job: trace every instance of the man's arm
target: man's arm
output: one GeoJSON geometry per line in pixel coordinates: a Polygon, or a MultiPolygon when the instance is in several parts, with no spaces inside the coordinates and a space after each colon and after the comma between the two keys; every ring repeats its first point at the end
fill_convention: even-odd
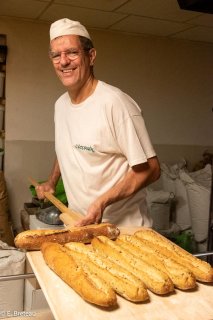
{"type": "Polygon", "coordinates": [[[53,193],[55,192],[55,188],[58,181],[61,175],[61,174],[57,158],[56,158],[50,175],[47,181],[36,187],[36,192],[39,199],[45,199],[44,192],[48,192],[53,193]]]}
{"type": "Polygon", "coordinates": [[[151,183],[157,180],[160,176],[160,166],[157,157],[149,158],[146,163],[139,164],[132,167],[130,171],[128,172],[124,178],[113,187],[98,198],[91,204],[87,211],[87,215],[80,221],[75,226],[81,226],[94,223],[97,223],[101,221],[104,210],[107,206],[113,203],[133,195],[142,188],[146,187],[151,183]]]}

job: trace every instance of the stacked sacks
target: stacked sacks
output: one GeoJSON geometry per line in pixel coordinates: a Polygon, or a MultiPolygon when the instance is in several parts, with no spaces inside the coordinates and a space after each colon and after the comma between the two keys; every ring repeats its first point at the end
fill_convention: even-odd
{"type": "Polygon", "coordinates": [[[193,251],[204,252],[207,248],[207,244],[209,216],[209,212],[212,178],[212,172],[211,165],[207,164],[204,168],[191,172],[187,168],[186,162],[184,159],[171,166],[164,163],[161,164],[161,190],[175,194],[175,201],[174,212],[170,215],[171,219],[170,224],[170,230],[167,230],[167,235],[178,232],[186,235],[191,234],[193,238],[193,244],[194,248],[193,251]]]}
{"type": "Polygon", "coordinates": [[[186,163],[185,159],[182,159],[173,165],[169,165],[161,162],[161,177],[159,181],[147,189],[147,201],[149,210],[151,215],[153,219],[153,228],[158,231],[162,234],[169,236],[171,234],[182,232],[191,228],[191,220],[189,207],[186,189],[185,185],[179,176],[180,170],[186,170],[186,163]]]}
{"type": "Polygon", "coordinates": [[[184,184],[186,189],[190,210],[192,230],[196,243],[197,241],[198,251],[206,251],[207,247],[207,242],[209,223],[210,201],[211,192],[212,174],[211,165],[207,164],[204,168],[190,173],[184,171],[180,171],[180,177],[184,184]]]}

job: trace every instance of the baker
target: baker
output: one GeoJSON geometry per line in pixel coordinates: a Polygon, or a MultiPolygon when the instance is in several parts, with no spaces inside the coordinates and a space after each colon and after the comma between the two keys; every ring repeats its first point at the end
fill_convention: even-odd
{"type": "Polygon", "coordinates": [[[89,34],[85,27],[77,21],[64,18],[51,24],[50,31],[50,46],[49,55],[56,73],[66,90],[55,103],[55,141],[56,159],[47,182],[36,188],[38,198],[43,199],[45,191],[54,193],[57,182],[61,175],[70,208],[81,213],[85,216],[75,225],[80,226],[107,221],[122,226],[151,226],[152,222],[147,210],[145,192],[144,188],[159,178],[160,172],[159,162],[150,140],[140,108],[131,97],[119,89],[98,79],[94,75],[93,68],[96,56],[96,52],[89,34]]]}

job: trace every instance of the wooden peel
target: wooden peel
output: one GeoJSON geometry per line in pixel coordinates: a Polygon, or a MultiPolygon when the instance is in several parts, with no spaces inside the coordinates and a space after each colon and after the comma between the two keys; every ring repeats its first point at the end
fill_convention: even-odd
{"type": "MultiPolygon", "coordinates": [[[[59,217],[64,223],[67,227],[68,225],[70,226],[81,219],[82,219],[83,215],[79,213],[72,210],[66,206],[50,192],[44,192],[44,196],[52,203],[62,212],[59,217]]],[[[29,177],[29,180],[30,182],[34,187],[39,186],[39,183],[35,180],[33,178],[29,177]]]]}

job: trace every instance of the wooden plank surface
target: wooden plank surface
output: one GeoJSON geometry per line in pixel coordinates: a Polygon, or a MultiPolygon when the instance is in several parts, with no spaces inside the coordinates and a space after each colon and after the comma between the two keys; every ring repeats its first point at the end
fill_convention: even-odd
{"type": "MultiPolygon", "coordinates": [[[[110,309],[106,309],[87,303],[57,276],[54,272],[49,269],[44,260],[40,251],[26,253],[27,257],[43,291],[49,305],[56,320],[83,320],[119,320],[176,320],[184,320],[188,319],[199,320],[213,320],[213,284],[204,284],[198,283],[196,290],[185,291],[177,290],[173,293],[165,296],[161,296],[154,294],[149,291],[150,298],[149,302],[134,304],[118,296],[118,307],[110,309]]],[[[135,229],[122,229],[122,233],[133,233],[135,229]]]]}

